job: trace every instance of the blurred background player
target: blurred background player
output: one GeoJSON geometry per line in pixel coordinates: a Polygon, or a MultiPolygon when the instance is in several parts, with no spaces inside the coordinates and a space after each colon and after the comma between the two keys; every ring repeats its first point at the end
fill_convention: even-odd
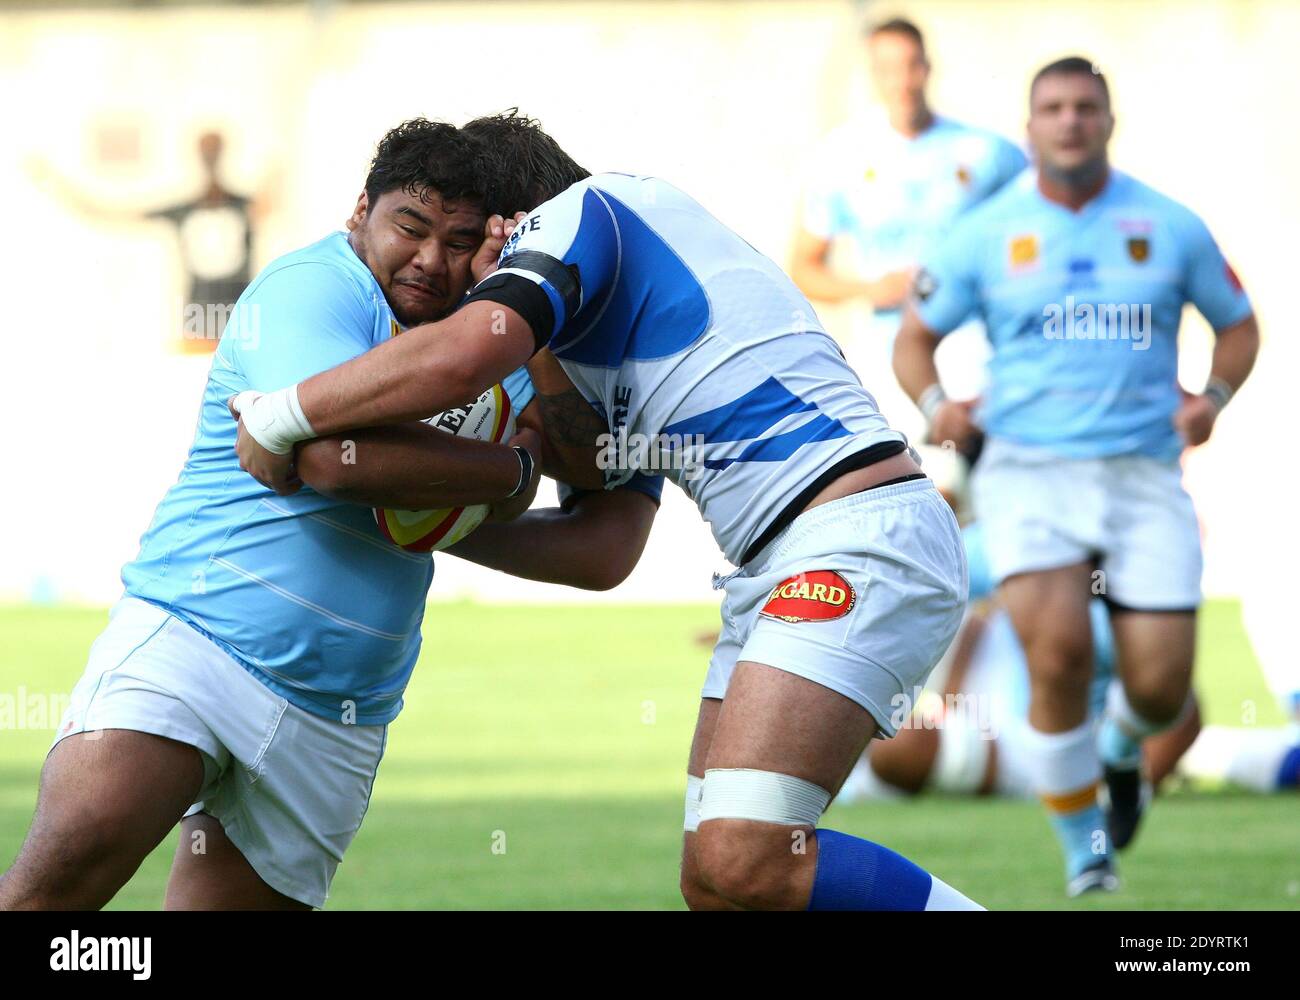
{"type": "Polygon", "coordinates": [[[1038,166],[959,222],[950,239],[927,260],[895,347],[894,365],[903,387],[931,418],[933,437],[962,443],[982,428],[989,438],[972,480],[975,513],[986,533],[990,566],[1030,664],[1033,776],[1064,850],[1069,894],[1118,887],[1110,850],[1130,841],[1142,809],[1139,742],[1175,722],[1188,697],[1200,593],[1201,553],[1196,513],[1180,482],[1179,454],[1209,439],[1216,416],[1251,371],[1259,334],[1249,301],[1204,224],[1189,210],[1108,166],[1107,148],[1114,124],[1106,81],[1085,58],[1068,58],[1042,68],[1031,83],[1028,132],[1038,166]],[[940,337],[974,312],[985,319],[993,348],[988,393],[977,409],[945,398],[933,360],[940,337]],[[1088,605],[1098,595],[1109,604],[1121,686],[1108,701],[1099,754],[1085,715],[1093,658],[1088,605]],[[1177,332],[1184,302],[1193,302],[1216,332],[1210,378],[1202,394],[1186,394],[1177,384],[1177,332]],[[1107,815],[1097,795],[1104,759],[1107,815]]]}
{"type": "MultiPolygon", "coordinates": [[[[919,700],[908,724],[890,741],[873,741],[835,799],[842,804],[931,790],[947,794],[1032,797],[1034,785],[1026,740],[1029,729],[1029,675],[1024,653],[1005,609],[1000,606],[989,571],[982,530],[977,522],[964,528],[970,583],[968,618],[919,700]]],[[[1155,791],[1171,774],[1202,784],[1229,783],[1263,793],[1295,791],[1300,783],[1300,727],[1252,727],[1202,726],[1194,694],[1176,725],[1142,741],[1143,765],[1155,791]]],[[[1115,683],[1114,639],[1104,601],[1094,597],[1089,606],[1095,674],[1088,693],[1088,719],[1096,727],[1104,712],[1109,687],[1115,683]]]]}
{"type": "Polygon", "coordinates": [[[268,189],[252,197],[232,190],[222,177],[222,160],[227,143],[222,133],[209,130],[201,134],[195,144],[201,171],[201,185],[195,196],[175,204],[141,212],[101,203],[85,195],[40,160],[30,164],[34,174],[74,209],[96,220],[109,222],[166,221],[175,227],[185,282],[181,343],[186,350],[212,351],[225,327],[229,313],[251,280],[257,226],[268,216],[273,198],[268,189]]]}
{"type": "MultiPolygon", "coordinates": [[[[1027,165],[1023,153],[1005,138],[934,113],[925,96],[931,68],[920,30],[910,20],[892,19],[867,27],[864,38],[872,85],[880,107],[862,120],[850,121],[824,139],[811,164],[790,270],[798,287],[814,302],[869,304],[873,315],[862,334],[840,338],[850,363],[871,386],[886,416],[915,442],[924,424],[912,403],[897,388],[889,361],[894,337],[917,264],[934,247],[960,215],[989,196],[1027,165]],[[836,266],[837,242],[854,266],[836,266]]],[[[960,345],[955,367],[967,375],[982,370],[984,351],[977,327],[952,343],[960,345]]]]}

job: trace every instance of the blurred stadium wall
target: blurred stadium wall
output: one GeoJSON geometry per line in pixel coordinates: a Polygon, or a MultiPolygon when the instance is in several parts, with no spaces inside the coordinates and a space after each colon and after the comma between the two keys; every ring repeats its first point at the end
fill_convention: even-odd
{"type": "MultiPolygon", "coordinates": [[[[0,397],[4,444],[0,599],[107,603],[118,594],[118,574],[187,451],[208,358],[171,350],[181,315],[182,280],[173,232],[161,223],[112,224],[86,219],[33,180],[33,162],[41,161],[97,202],[144,210],[191,194],[199,178],[192,144],[202,130],[217,128],[228,135],[226,181],[250,191],[278,175],[277,201],[255,249],[258,266],[341,225],[354,202],[375,140],[398,120],[420,114],[454,121],[515,105],[536,116],[588,167],[659,174],[685,188],[762,250],[784,263],[795,218],[799,179],[810,143],[869,101],[857,32],[860,17],[904,14],[924,28],[935,67],[931,97],[940,112],[1021,138],[1029,76],[1043,62],[1078,51],[1097,60],[1110,77],[1118,116],[1114,163],[1192,206],[1208,221],[1254,297],[1266,341],[1260,368],[1204,448],[1185,463],[1203,520],[1210,594],[1291,582],[1271,540],[1296,534],[1283,488],[1294,481],[1294,433],[1275,416],[1290,409],[1298,355],[1284,302],[1297,283],[1293,256],[1281,247],[1300,227],[1300,147],[1282,109],[1300,89],[1300,6],[1287,2],[949,2],[585,3],[333,3],[250,5],[7,4],[0,9],[0,180],[9,194],[0,397]]],[[[672,493],[643,563],[617,596],[636,601],[710,599],[709,573],[723,563],[691,505],[672,493]]],[[[550,600],[582,595],[505,578],[444,557],[434,585],[434,596],[550,600]]],[[[1185,324],[1184,384],[1197,388],[1208,370],[1209,334],[1190,311],[1185,324]]],[[[836,332],[852,336],[856,315],[839,309],[822,311],[836,332]]]]}

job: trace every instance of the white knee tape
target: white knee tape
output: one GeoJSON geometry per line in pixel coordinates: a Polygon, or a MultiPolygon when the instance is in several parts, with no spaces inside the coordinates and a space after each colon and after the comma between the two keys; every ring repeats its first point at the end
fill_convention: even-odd
{"type": "Polygon", "coordinates": [[[685,799],[684,831],[693,832],[698,830],[700,819],[700,805],[704,778],[688,774],[685,799]]]}
{"type": "Polygon", "coordinates": [[[829,802],[830,794],[824,789],[804,779],[773,772],[748,769],[711,769],[706,771],[699,808],[699,822],[723,818],[754,820],[785,825],[816,825],[829,802]]]}
{"type": "Polygon", "coordinates": [[[982,784],[988,763],[990,736],[960,712],[949,712],[943,716],[939,736],[939,746],[932,776],[933,786],[941,791],[967,794],[977,792],[982,784]]]}

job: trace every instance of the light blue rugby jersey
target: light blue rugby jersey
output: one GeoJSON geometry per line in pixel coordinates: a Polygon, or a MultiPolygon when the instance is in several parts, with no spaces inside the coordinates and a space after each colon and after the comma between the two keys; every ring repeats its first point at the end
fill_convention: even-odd
{"type": "Polygon", "coordinates": [[[917,283],[917,309],[924,324],[942,335],[975,313],[984,321],[993,349],[988,390],[978,416],[988,434],[1077,458],[1136,453],[1172,461],[1182,450],[1172,419],[1181,401],[1177,377],[1177,334],[1184,304],[1191,301],[1216,331],[1240,322],[1252,312],[1250,302],[1203,222],[1190,210],[1126,175],[1114,170],[1104,190],[1077,213],[1042,196],[1035,171],[1029,170],[959,221],[950,239],[928,259],[917,283]]]}
{"type": "MultiPolygon", "coordinates": [[[[1094,598],[1089,605],[1094,658],[1094,675],[1089,687],[1088,703],[1090,712],[1098,714],[1104,709],[1107,688],[1115,671],[1115,645],[1109,614],[1104,601],[1094,598]]],[[[997,587],[987,557],[987,545],[982,525],[976,521],[962,530],[969,573],[969,601],[973,602],[992,597],[997,587]]],[[[999,664],[998,668],[1007,672],[1010,711],[1022,717],[1028,716],[1030,690],[1027,661],[1008,619],[1007,626],[1012,639],[1001,648],[1015,651],[1014,662],[999,664]]]]}
{"type": "MultiPolygon", "coordinates": [[[[233,311],[209,373],[194,441],[177,483],[167,492],[142,540],[139,554],[121,573],[127,594],[157,604],[212,638],[268,687],[306,711],[337,720],[353,705],[356,724],[388,723],[401,711],[402,695],[419,652],[421,622],[433,568],[432,555],[404,551],[382,538],[369,508],[331,500],[306,487],[292,496],[278,497],[240,469],[234,447],[237,426],[227,412],[226,399],[244,389],[275,390],[345,362],[386,340],[400,329],[376,281],[340,232],[272,262],[247,289],[233,311]]],[[[532,401],[534,388],[522,368],[504,383],[516,413],[532,401]]]]}
{"type": "MultiPolygon", "coordinates": [[[[864,271],[871,278],[916,265],[938,246],[958,217],[993,194],[1025,168],[1027,159],[1018,147],[996,134],[940,116],[922,134],[909,139],[893,129],[882,114],[863,121],[849,123],[829,135],[819,147],[804,198],[802,222],[808,232],[827,239],[845,235],[853,240],[860,252],[864,271]]],[[[878,325],[892,336],[899,322],[899,309],[877,311],[878,325]]]]}

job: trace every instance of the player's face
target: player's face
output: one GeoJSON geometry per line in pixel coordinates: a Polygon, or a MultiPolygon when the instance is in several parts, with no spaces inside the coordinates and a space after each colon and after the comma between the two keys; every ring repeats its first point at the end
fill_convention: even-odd
{"type": "Polygon", "coordinates": [[[408,327],[438,320],[454,310],[471,283],[470,261],[483,240],[486,218],[480,206],[474,201],[444,201],[438,192],[428,189],[423,200],[401,189],[383,193],[372,206],[363,191],[348,225],[352,247],[371,270],[398,321],[408,327]]]}
{"type": "Polygon", "coordinates": [[[1048,169],[1068,174],[1104,160],[1114,121],[1100,83],[1093,77],[1080,73],[1048,75],[1038,81],[1031,96],[1028,136],[1039,163],[1048,169]]]}
{"type": "Polygon", "coordinates": [[[924,106],[926,84],[928,80],[929,66],[921,47],[909,36],[892,32],[884,32],[870,38],[868,42],[869,63],[872,81],[878,97],[892,116],[911,118],[924,106]]]}

